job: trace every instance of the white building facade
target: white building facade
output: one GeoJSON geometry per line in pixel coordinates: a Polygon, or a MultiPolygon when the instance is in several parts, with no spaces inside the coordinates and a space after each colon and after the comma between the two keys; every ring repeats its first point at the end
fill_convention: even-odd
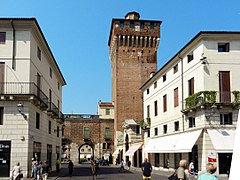
{"type": "Polygon", "coordinates": [[[200,173],[205,171],[206,165],[209,161],[218,165],[217,174],[228,174],[230,169],[234,138],[237,119],[238,106],[240,101],[240,83],[238,82],[240,65],[240,32],[200,32],[142,86],[144,101],[144,121],[142,126],[145,131],[143,153],[144,157],[148,157],[155,169],[172,169],[177,168],[180,159],[185,159],[189,161],[194,160],[195,171],[200,173]]]}
{"type": "Polygon", "coordinates": [[[4,173],[0,175],[2,177],[9,177],[13,166],[19,161],[24,177],[29,177],[31,173],[31,163],[32,157],[39,161],[47,160],[54,171],[55,168],[55,160],[60,157],[61,149],[62,125],[63,121],[62,108],[62,86],[66,85],[64,78],[50,49],[37,21],[35,18],[0,18],[0,152],[0,168],[4,173]]]}

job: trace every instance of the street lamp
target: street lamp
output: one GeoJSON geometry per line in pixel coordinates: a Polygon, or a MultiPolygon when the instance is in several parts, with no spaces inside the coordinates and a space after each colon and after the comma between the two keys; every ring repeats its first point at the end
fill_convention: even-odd
{"type": "Polygon", "coordinates": [[[27,115],[23,113],[23,109],[24,107],[22,103],[18,103],[17,105],[19,113],[22,115],[25,120],[27,120],[27,115]]]}

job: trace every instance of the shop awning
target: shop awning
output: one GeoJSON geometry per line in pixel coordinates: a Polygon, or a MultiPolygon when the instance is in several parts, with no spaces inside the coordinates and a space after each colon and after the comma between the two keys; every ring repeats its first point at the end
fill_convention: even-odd
{"type": "Polygon", "coordinates": [[[112,155],[113,156],[118,156],[119,152],[120,150],[121,152],[122,148],[117,148],[112,155]]]}
{"type": "Polygon", "coordinates": [[[152,139],[151,138],[149,142],[145,147],[144,152],[151,153],[172,153],[191,152],[192,150],[192,148],[198,139],[202,131],[202,129],[200,130],[192,131],[190,132],[180,133],[163,137],[152,139]]]}
{"type": "Polygon", "coordinates": [[[126,156],[130,156],[134,155],[134,154],[142,145],[143,144],[138,144],[136,145],[132,145],[124,155],[126,156]]]}
{"type": "Polygon", "coordinates": [[[234,140],[235,134],[235,130],[228,130],[224,129],[220,130],[212,129],[208,129],[207,131],[209,135],[215,150],[220,153],[231,153],[233,152],[234,140]]]}

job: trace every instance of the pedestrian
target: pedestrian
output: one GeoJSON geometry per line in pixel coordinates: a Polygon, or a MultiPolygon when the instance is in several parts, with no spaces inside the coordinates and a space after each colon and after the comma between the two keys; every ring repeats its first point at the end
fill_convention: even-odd
{"type": "Polygon", "coordinates": [[[118,163],[118,158],[116,158],[115,163],[116,166],[118,163]]]}
{"type": "Polygon", "coordinates": [[[193,160],[190,161],[192,162],[190,162],[188,170],[189,170],[189,173],[195,175],[194,164],[193,160]]]}
{"type": "Polygon", "coordinates": [[[180,160],[179,164],[179,168],[177,170],[177,175],[179,180],[187,180],[187,175],[186,177],[185,169],[187,169],[187,162],[184,158],[183,160],[180,160]]]}
{"type": "Polygon", "coordinates": [[[42,161],[39,161],[39,163],[37,167],[37,180],[42,180],[42,176],[43,168],[42,161]]]}
{"type": "Polygon", "coordinates": [[[58,174],[60,171],[60,163],[61,163],[58,157],[56,160],[56,169],[58,174]]]}
{"type": "Polygon", "coordinates": [[[124,172],[125,172],[124,165],[124,161],[125,160],[121,159],[119,172],[123,171],[124,172]]]}
{"type": "Polygon", "coordinates": [[[93,179],[97,179],[97,174],[98,166],[95,159],[94,161],[93,159],[92,167],[92,171],[93,179]]]}
{"type": "Polygon", "coordinates": [[[49,171],[49,166],[47,161],[44,161],[43,170],[42,175],[43,173],[43,180],[47,180],[48,175],[49,171]]]}
{"type": "Polygon", "coordinates": [[[31,172],[31,178],[34,178],[34,166],[36,162],[34,158],[32,158],[32,162],[31,165],[32,163],[31,169],[32,167],[31,172]]]}
{"type": "Polygon", "coordinates": [[[150,163],[149,163],[147,158],[145,158],[143,164],[142,162],[142,167],[141,167],[143,174],[143,180],[150,180],[151,178],[152,167],[150,163]]]}
{"type": "Polygon", "coordinates": [[[16,162],[16,164],[13,168],[12,172],[12,176],[13,180],[21,180],[19,179],[23,178],[23,174],[21,173],[21,169],[19,161],[17,164],[16,162]]]}
{"type": "Polygon", "coordinates": [[[33,176],[34,180],[37,180],[37,176],[38,162],[36,161],[34,162],[33,171],[33,176]]]}
{"type": "Polygon", "coordinates": [[[213,174],[216,172],[217,168],[217,166],[211,163],[208,163],[206,167],[206,170],[207,172],[203,174],[198,177],[198,180],[218,180],[218,177],[215,175],[213,174]]]}
{"type": "Polygon", "coordinates": [[[69,162],[68,166],[69,170],[69,176],[72,177],[73,167],[74,166],[72,161],[70,159],[69,162]]]}
{"type": "Polygon", "coordinates": [[[131,165],[131,161],[129,159],[127,162],[128,170],[130,170],[131,165]]]}

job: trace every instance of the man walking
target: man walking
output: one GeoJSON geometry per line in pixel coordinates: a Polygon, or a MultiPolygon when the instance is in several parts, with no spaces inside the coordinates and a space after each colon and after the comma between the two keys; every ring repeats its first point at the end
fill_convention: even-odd
{"type": "Polygon", "coordinates": [[[143,180],[150,180],[151,178],[152,167],[150,163],[149,163],[147,158],[146,157],[143,163],[142,162],[142,167],[141,167],[143,174],[143,180]]]}

